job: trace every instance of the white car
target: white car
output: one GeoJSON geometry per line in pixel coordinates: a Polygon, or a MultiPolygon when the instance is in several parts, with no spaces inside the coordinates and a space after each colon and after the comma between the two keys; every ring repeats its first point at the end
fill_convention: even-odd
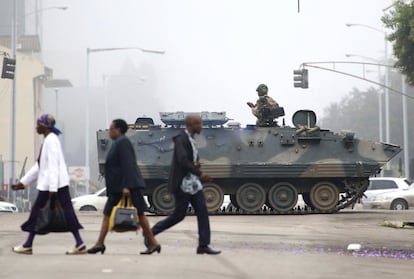
{"type": "Polygon", "coordinates": [[[18,213],[18,209],[16,205],[11,203],[0,201],[0,213],[18,213]]]}
{"type": "Polygon", "coordinates": [[[371,209],[379,209],[402,210],[406,210],[414,206],[414,188],[412,185],[409,189],[399,190],[376,195],[373,199],[369,204],[371,209]]]}
{"type": "MultiPolygon", "coordinates": [[[[80,196],[72,199],[72,203],[75,210],[76,211],[103,211],[104,208],[107,200],[107,197],[106,188],[104,188],[99,190],[96,192],[97,193],[80,196]]],[[[144,196],[144,199],[148,205],[148,200],[147,196],[144,196]]]]}
{"type": "Polygon", "coordinates": [[[410,183],[405,178],[383,177],[377,177],[375,178],[370,178],[370,183],[367,190],[365,192],[365,197],[361,198],[361,204],[364,206],[362,207],[368,209],[372,208],[371,204],[377,195],[403,190],[409,189],[410,183]]]}
{"type": "Polygon", "coordinates": [[[87,195],[80,196],[72,199],[72,203],[75,210],[76,211],[103,211],[103,209],[107,200],[106,192],[106,188],[97,191],[96,193],[87,195]]]}

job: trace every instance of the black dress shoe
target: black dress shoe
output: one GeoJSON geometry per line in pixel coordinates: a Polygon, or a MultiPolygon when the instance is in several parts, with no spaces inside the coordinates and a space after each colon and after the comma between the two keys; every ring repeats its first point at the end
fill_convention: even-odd
{"type": "Polygon", "coordinates": [[[161,251],[161,245],[157,244],[159,245],[157,245],[152,248],[147,248],[147,250],[139,253],[142,255],[150,255],[154,253],[155,252],[157,252],[159,254],[161,251]]]}
{"type": "Polygon", "coordinates": [[[100,252],[102,254],[104,254],[106,249],[105,245],[100,246],[102,247],[93,247],[87,250],[87,253],[90,254],[96,254],[100,252]]]}
{"type": "Polygon", "coordinates": [[[212,249],[211,247],[207,246],[198,246],[197,250],[197,254],[203,254],[216,255],[221,253],[221,251],[212,249]]]}

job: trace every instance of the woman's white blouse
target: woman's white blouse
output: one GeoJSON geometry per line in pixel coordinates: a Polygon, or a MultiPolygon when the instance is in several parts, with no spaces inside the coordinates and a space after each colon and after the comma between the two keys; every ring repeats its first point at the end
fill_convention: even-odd
{"type": "Polygon", "coordinates": [[[26,186],[37,179],[37,189],[40,191],[44,191],[57,192],[59,188],[62,188],[69,185],[69,177],[66,164],[65,162],[61,145],[57,135],[50,133],[45,138],[42,146],[40,158],[40,164],[36,161],[35,165],[32,167],[20,181],[26,186]]]}

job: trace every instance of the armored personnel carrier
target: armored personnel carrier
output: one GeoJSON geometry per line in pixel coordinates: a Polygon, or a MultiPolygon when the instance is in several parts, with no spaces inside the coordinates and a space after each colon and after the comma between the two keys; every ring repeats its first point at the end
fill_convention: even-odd
{"type": "MultiPolygon", "coordinates": [[[[363,194],[367,187],[369,177],[379,173],[382,166],[401,151],[400,147],[391,144],[374,142],[356,138],[352,132],[337,133],[317,127],[315,112],[308,110],[299,110],[293,116],[294,127],[284,125],[280,126],[260,127],[249,125],[243,128],[235,122],[225,125],[229,120],[224,112],[201,112],[204,128],[202,134],[196,137],[201,158],[202,170],[214,178],[213,182],[204,184],[204,190],[209,212],[216,212],[220,209],[225,195],[230,195],[232,204],[242,212],[250,213],[260,211],[265,204],[276,212],[285,213],[291,211],[297,202],[300,193],[307,205],[314,212],[332,213],[354,204],[363,194]]],[[[138,118],[135,124],[131,124],[127,135],[133,143],[138,160],[138,164],[146,181],[147,186],[145,193],[153,209],[160,213],[170,213],[174,207],[174,197],[167,190],[166,183],[172,157],[173,145],[172,138],[184,125],[185,112],[164,112],[159,114],[164,125],[155,125],[151,118],[138,118]]],[[[100,171],[104,170],[105,158],[111,144],[107,131],[97,131],[98,156],[100,171]]]]}

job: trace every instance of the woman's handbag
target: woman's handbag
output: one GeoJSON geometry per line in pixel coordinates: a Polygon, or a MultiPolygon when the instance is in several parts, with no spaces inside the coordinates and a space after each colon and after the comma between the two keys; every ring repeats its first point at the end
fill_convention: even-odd
{"type": "Polygon", "coordinates": [[[131,205],[131,201],[130,197],[123,197],[115,207],[113,207],[110,217],[109,224],[109,230],[117,232],[136,231],[138,227],[137,209],[131,205]]]}
{"type": "Polygon", "coordinates": [[[47,234],[51,232],[69,232],[64,211],[59,202],[56,196],[55,198],[49,198],[44,207],[40,209],[36,221],[35,230],[36,234],[47,234]]]}

